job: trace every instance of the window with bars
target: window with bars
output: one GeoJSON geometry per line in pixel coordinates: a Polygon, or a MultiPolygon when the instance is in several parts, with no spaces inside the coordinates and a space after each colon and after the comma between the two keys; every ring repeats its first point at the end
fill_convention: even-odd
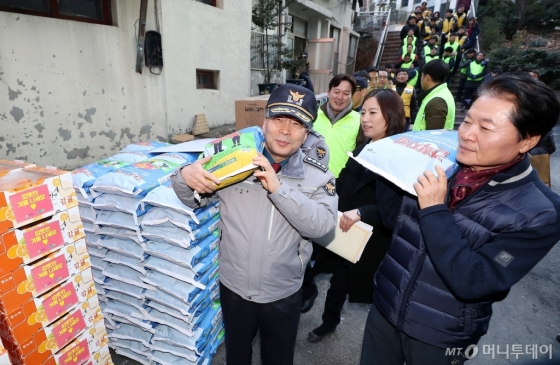
{"type": "Polygon", "coordinates": [[[78,21],[108,25],[112,25],[111,8],[111,0],[0,0],[0,11],[12,12],[40,16],[78,21]]]}

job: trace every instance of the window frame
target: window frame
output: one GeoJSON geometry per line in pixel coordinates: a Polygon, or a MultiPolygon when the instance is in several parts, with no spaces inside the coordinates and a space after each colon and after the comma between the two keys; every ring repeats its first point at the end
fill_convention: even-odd
{"type": "Polygon", "coordinates": [[[203,4],[215,7],[217,7],[217,0],[210,0],[211,4],[207,4],[199,0],[196,0],[194,1],[199,2],[203,4]]]}
{"type": "Polygon", "coordinates": [[[113,25],[111,4],[111,0],[100,0],[101,2],[104,20],[96,20],[96,19],[78,16],[74,16],[63,14],[59,14],[58,9],[58,0],[48,0],[50,7],[50,13],[45,13],[37,11],[13,8],[8,6],[0,5],[0,11],[5,12],[23,14],[51,18],[55,19],[72,20],[81,22],[98,24],[105,25],[113,25]]]}
{"type": "Polygon", "coordinates": [[[200,69],[196,69],[196,89],[199,90],[216,90],[218,89],[217,80],[217,71],[200,69]],[[210,86],[203,85],[205,84],[199,84],[198,81],[199,76],[207,76],[209,77],[211,81],[209,85],[210,86]]]}

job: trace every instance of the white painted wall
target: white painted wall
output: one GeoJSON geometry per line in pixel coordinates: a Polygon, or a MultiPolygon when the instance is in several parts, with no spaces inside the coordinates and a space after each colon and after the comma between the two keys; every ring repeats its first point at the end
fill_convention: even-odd
{"type": "Polygon", "coordinates": [[[223,8],[216,8],[190,0],[162,0],[163,26],[163,44],[166,79],[165,88],[166,94],[168,130],[171,134],[184,133],[191,130],[194,116],[199,113],[205,113],[210,127],[213,127],[235,122],[235,100],[243,99],[249,96],[250,80],[251,1],[223,0],[223,8]],[[196,68],[219,71],[219,90],[196,90],[196,68]]]}
{"type": "MultiPolygon", "coordinates": [[[[136,46],[134,25],[139,16],[139,0],[119,0],[116,4],[116,26],[107,26],[3,12],[0,12],[0,159],[24,159],[40,165],[54,165],[69,169],[100,159],[117,152],[127,144],[141,140],[167,140],[170,134],[191,131],[194,114],[205,113],[211,127],[234,122],[234,100],[248,96],[250,72],[248,59],[250,38],[250,3],[223,0],[223,8],[219,9],[190,0],[160,0],[164,61],[164,70],[161,76],[152,75],[146,67],[142,75],[135,73],[136,46]],[[196,90],[196,68],[220,70],[219,90],[196,90]]],[[[153,0],[149,2],[146,30],[155,29],[153,0]]]]}

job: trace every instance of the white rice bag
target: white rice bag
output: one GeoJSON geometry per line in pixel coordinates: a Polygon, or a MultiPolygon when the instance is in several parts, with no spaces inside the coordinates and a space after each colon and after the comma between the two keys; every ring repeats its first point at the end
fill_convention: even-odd
{"type": "Polygon", "coordinates": [[[191,270],[187,268],[177,265],[165,260],[154,256],[151,256],[146,260],[144,264],[146,268],[163,273],[176,279],[189,283],[198,288],[204,290],[206,286],[203,284],[196,281],[195,277],[195,273],[191,270]]]}
{"type": "Polygon", "coordinates": [[[109,264],[101,258],[94,256],[90,255],[91,267],[101,271],[109,264]]]}
{"type": "Polygon", "coordinates": [[[99,211],[93,226],[102,226],[128,230],[135,231],[140,238],[141,229],[140,225],[142,217],[138,218],[130,214],[114,211],[99,211]]]}
{"type": "Polygon", "coordinates": [[[145,287],[145,284],[142,280],[143,275],[137,271],[132,269],[125,266],[121,266],[113,264],[109,264],[102,272],[106,277],[122,281],[129,284],[142,287],[145,287]]]}
{"type": "Polygon", "coordinates": [[[101,193],[109,193],[134,197],[144,197],[147,193],[163,183],[169,180],[169,176],[178,168],[196,160],[198,154],[178,153],[165,153],[153,157],[141,162],[134,163],[103,175],[98,178],[90,189],[96,194],[101,193]]]}
{"type": "Polygon", "coordinates": [[[94,227],[96,235],[103,235],[109,237],[116,238],[124,240],[130,240],[136,243],[142,247],[145,247],[145,239],[141,236],[139,237],[137,231],[130,230],[101,225],[97,225],[94,227]]]}
{"type": "Polygon", "coordinates": [[[98,240],[98,246],[102,247],[109,250],[114,251],[120,254],[125,255],[140,261],[144,259],[144,252],[142,246],[138,244],[133,241],[129,240],[107,236],[102,240],[98,240]]]}
{"type": "Polygon", "coordinates": [[[116,338],[114,342],[115,347],[120,348],[127,349],[143,356],[147,356],[151,355],[150,352],[150,348],[145,346],[142,342],[131,340],[117,339],[116,338]]]}
{"type": "Polygon", "coordinates": [[[189,216],[171,209],[158,207],[152,209],[149,213],[145,215],[141,226],[155,226],[165,224],[171,224],[177,226],[177,227],[190,232],[197,229],[201,225],[203,225],[219,213],[219,201],[216,201],[206,206],[194,210],[194,219],[189,216]]]}
{"type": "Polygon", "coordinates": [[[109,251],[104,259],[103,259],[106,264],[110,263],[122,265],[126,266],[135,270],[144,275],[146,274],[146,270],[144,269],[143,260],[138,260],[137,258],[124,255],[119,253],[115,251],[109,251]]]}
{"type": "Polygon", "coordinates": [[[145,299],[144,293],[147,289],[126,283],[116,280],[108,278],[105,282],[104,285],[105,290],[110,290],[114,292],[119,292],[128,295],[137,299],[145,299]]]}
{"type": "Polygon", "coordinates": [[[144,330],[137,326],[128,324],[121,324],[120,327],[114,330],[107,336],[112,339],[123,339],[128,340],[139,341],[145,346],[150,347],[150,341],[152,337],[152,333],[144,330]]]}
{"type": "Polygon", "coordinates": [[[149,204],[145,204],[141,199],[124,196],[113,194],[101,194],[92,204],[93,208],[97,210],[101,210],[114,211],[126,213],[132,215],[136,218],[145,214],[151,207],[149,204]]]}
{"type": "Polygon", "coordinates": [[[175,317],[171,316],[152,307],[145,306],[142,311],[133,312],[132,315],[134,317],[143,320],[147,320],[152,322],[166,325],[173,328],[182,333],[188,336],[193,336],[192,328],[193,329],[192,324],[188,323],[183,320],[179,320],[175,317]]]}
{"type": "Polygon", "coordinates": [[[458,144],[457,131],[439,130],[427,130],[425,131],[413,131],[391,136],[366,145],[359,155],[354,158],[350,152],[349,156],[365,167],[382,176],[410,194],[417,195],[413,186],[419,176],[423,175],[425,171],[431,171],[437,176],[435,166],[441,166],[449,178],[459,168],[456,159],[458,144]]]}
{"type": "MultiPolygon", "coordinates": [[[[149,270],[146,275],[142,279],[145,283],[155,287],[160,290],[182,301],[187,304],[192,301],[200,289],[191,284],[182,281],[156,271],[149,270]]],[[[148,298],[148,293],[146,293],[146,298],[148,298]]]]}
{"type": "Polygon", "coordinates": [[[198,223],[196,219],[196,215],[193,208],[188,207],[181,202],[174,191],[170,181],[167,181],[154,189],[147,194],[143,199],[144,202],[153,206],[156,207],[168,208],[177,212],[181,214],[184,214],[189,216],[198,223]]]}

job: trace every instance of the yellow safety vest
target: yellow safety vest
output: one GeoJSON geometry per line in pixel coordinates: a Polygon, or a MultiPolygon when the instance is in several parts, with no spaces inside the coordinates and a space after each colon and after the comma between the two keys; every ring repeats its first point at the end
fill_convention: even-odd
{"type": "MultiPolygon", "coordinates": [[[[402,100],[403,100],[405,112],[405,116],[409,119],[411,115],[410,111],[411,99],[413,95],[414,89],[411,85],[407,85],[404,89],[401,95],[400,95],[402,100]]],[[[397,90],[395,85],[393,85],[393,90],[397,90]]]]}

